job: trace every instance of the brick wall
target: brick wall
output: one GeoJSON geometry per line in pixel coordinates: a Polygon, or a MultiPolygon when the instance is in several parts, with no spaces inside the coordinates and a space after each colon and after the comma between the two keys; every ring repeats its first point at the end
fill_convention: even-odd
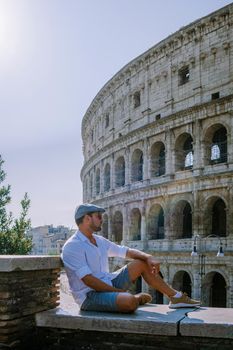
{"type": "Polygon", "coordinates": [[[60,259],[57,257],[15,257],[10,256],[6,257],[0,257],[0,349],[8,347],[14,348],[18,347],[22,347],[22,343],[28,342],[33,339],[35,332],[35,322],[34,317],[37,312],[54,308],[59,304],[59,285],[60,259]]]}

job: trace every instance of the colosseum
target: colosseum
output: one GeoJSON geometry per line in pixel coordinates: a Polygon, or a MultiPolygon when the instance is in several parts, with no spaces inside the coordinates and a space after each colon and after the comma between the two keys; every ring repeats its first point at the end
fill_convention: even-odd
{"type": "MultiPolygon", "coordinates": [[[[161,274],[165,280],[176,288],[185,291],[194,298],[201,298],[204,306],[233,307],[233,54],[233,3],[223,8],[182,28],[130,62],[111,78],[95,96],[83,118],[82,129],[84,163],[81,173],[84,202],[90,202],[103,206],[106,210],[103,223],[102,235],[116,242],[151,253],[161,260],[161,274]]],[[[143,281],[138,281],[134,289],[152,292],[154,303],[167,303],[167,299],[159,293],[150,291],[143,281]]],[[[119,267],[122,262],[116,260],[112,261],[114,268],[119,267]]]]}

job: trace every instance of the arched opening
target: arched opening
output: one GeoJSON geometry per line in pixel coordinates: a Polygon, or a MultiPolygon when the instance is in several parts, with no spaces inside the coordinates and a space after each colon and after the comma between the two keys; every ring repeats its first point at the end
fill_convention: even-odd
{"type": "Polygon", "coordinates": [[[152,206],[149,212],[148,218],[147,223],[148,221],[147,228],[147,233],[148,239],[152,240],[157,239],[164,239],[164,211],[162,207],[158,204],[152,206]]]}
{"type": "Polygon", "coordinates": [[[116,187],[120,187],[125,185],[125,161],[123,156],[117,159],[115,165],[115,183],[116,187]]]}
{"type": "Polygon", "coordinates": [[[103,217],[102,229],[102,233],[103,237],[108,238],[108,215],[106,214],[104,214],[103,217]]]}
{"type": "Polygon", "coordinates": [[[141,102],[141,98],[140,91],[136,91],[133,96],[134,104],[134,108],[136,108],[140,106],[141,102]]]}
{"type": "Polygon", "coordinates": [[[183,230],[182,237],[185,238],[191,238],[192,236],[192,211],[191,207],[189,203],[187,203],[184,208],[183,211],[183,230]]]}
{"type": "Polygon", "coordinates": [[[227,284],[225,279],[220,273],[216,272],[211,272],[206,275],[204,280],[202,284],[202,296],[203,304],[204,306],[215,307],[226,307],[227,303],[227,284]]]}
{"type": "Polygon", "coordinates": [[[220,197],[214,196],[208,199],[206,203],[205,211],[203,217],[204,218],[203,223],[205,236],[211,235],[215,235],[223,237],[227,237],[227,225],[226,206],[225,202],[220,197]]]}
{"type": "Polygon", "coordinates": [[[205,135],[204,139],[205,147],[204,152],[205,150],[205,163],[206,165],[210,164],[214,165],[215,164],[227,162],[227,129],[221,124],[215,124],[211,126],[210,126],[206,132],[205,135]]]}
{"type": "Polygon", "coordinates": [[[224,201],[221,199],[217,199],[215,203],[213,204],[212,217],[212,234],[220,236],[226,236],[226,207],[224,201]]]}
{"type": "Polygon", "coordinates": [[[131,176],[132,182],[141,181],[143,180],[143,154],[141,150],[138,149],[134,151],[132,156],[131,171],[131,176]]]}
{"type": "Polygon", "coordinates": [[[175,275],[173,280],[172,287],[177,290],[179,291],[186,292],[190,298],[191,296],[192,298],[192,284],[190,276],[186,271],[178,271],[175,275]]]}
{"type": "Polygon", "coordinates": [[[110,176],[111,178],[110,171],[110,167],[109,163],[107,163],[104,170],[104,191],[106,192],[110,190],[110,176]]]}
{"type": "Polygon", "coordinates": [[[154,177],[160,176],[165,174],[165,147],[163,143],[162,142],[158,142],[154,144],[153,143],[151,150],[151,176],[154,177]]]}
{"type": "Polygon", "coordinates": [[[97,196],[100,192],[100,171],[99,167],[96,171],[96,194],[97,196]]]}
{"type": "Polygon", "coordinates": [[[193,165],[193,139],[191,135],[186,133],[184,133],[177,138],[175,148],[175,165],[176,171],[192,169],[193,165]]]}
{"type": "Polygon", "coordinates": [[[141,240],[141,214],[139,209],[138,208],[134,208],[131,212],[130,219],[131,219],[130,232],[130,240],[141,240]]]}
{"type": "Polygon", "coordinates": [[[176,238],[191,238],[192,236],[192,210],[191,206],[187,201],[183,200],[180,200],[176,205],[174,209],[172,217],[173,217],[172,222],[172,227],[174,234],[176,238]]]}
{"type": "Polygon", "coordinates": [[[226,307],[226,282],[222,275],[218,273],[215,273],[213,277],[211,289],[210,300],[210,306],[215,307],[226,307]]]}
{"type": "Polygon", "coordinates": [[[121,212],[120,211],[116,211],[113,217],[112,228],[112,233],[114,242],[120,244],[123,238],[123,217],[121,212]]]}
{"type": "Polygon", "coordinates": [[[210,161],[211,159],[211,164],[227,162],[227,131],[225,127],[221,127],[217,130],[216,130],[213,136],[212,140],[211,149],[210,154],[211,152],[210,161]]]}

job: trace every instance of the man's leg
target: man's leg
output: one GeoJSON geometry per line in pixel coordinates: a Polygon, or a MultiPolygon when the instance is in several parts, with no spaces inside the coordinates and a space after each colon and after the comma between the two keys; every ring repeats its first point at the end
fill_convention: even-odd
{"type": "Polygon", "coordinates": [[[170,297],[174,296],[177,292],[164,281],[159,274],[156,275],[151,272],[148,265],[144,262],[140,260],[135,260],[130,263],[129,262],[128,268],[129,276],[132,282],[133,282],[140,276],[142,276],[148,285],[169,297],[170,297]]]}
{"type": "MultiPolygon", "coordinates": [[[[133,312],[137,309],[138,305],[143,305],[146,303],[151,302],[152,299],[150,295],[146,293],[139,293],[135,295],[130,294],[130,293],[125,292],[123,293],[118,293],[117,296],[116,303],[118,311],[128,313],[133,312]]],[[[133,281],[129,273],[128,265],[125,266],[119,270],[117,275],[112,281],[113,286],[124,290],[128,290],[130,287],[133,281]]]]}
{"type": "Polygon", "coordinates": [[[135,260],[128,265],[129,277],[133,283],[139,276],[142,276],[148,285],[169,297],[170,300],[169,307],[174,309],[184,307],[195,307],[200,306],[200,301],[189,298],[186,293],[178,292],[167,284],[160,276],[159,274],[153,274],[148,265],[144,262],[140,260],[135,260]]]}

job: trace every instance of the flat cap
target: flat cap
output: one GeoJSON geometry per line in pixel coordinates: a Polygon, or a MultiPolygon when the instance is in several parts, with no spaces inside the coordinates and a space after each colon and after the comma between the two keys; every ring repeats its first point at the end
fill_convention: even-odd
{"type": "Polygon", "coordinates": [[[100,212],[105,212],[105,209],[101,207],[92,204],[86,203],[78,206],[75,211],[75,220],[77,220],[84,216],[85,215],[89,213],[100,212]]]}

